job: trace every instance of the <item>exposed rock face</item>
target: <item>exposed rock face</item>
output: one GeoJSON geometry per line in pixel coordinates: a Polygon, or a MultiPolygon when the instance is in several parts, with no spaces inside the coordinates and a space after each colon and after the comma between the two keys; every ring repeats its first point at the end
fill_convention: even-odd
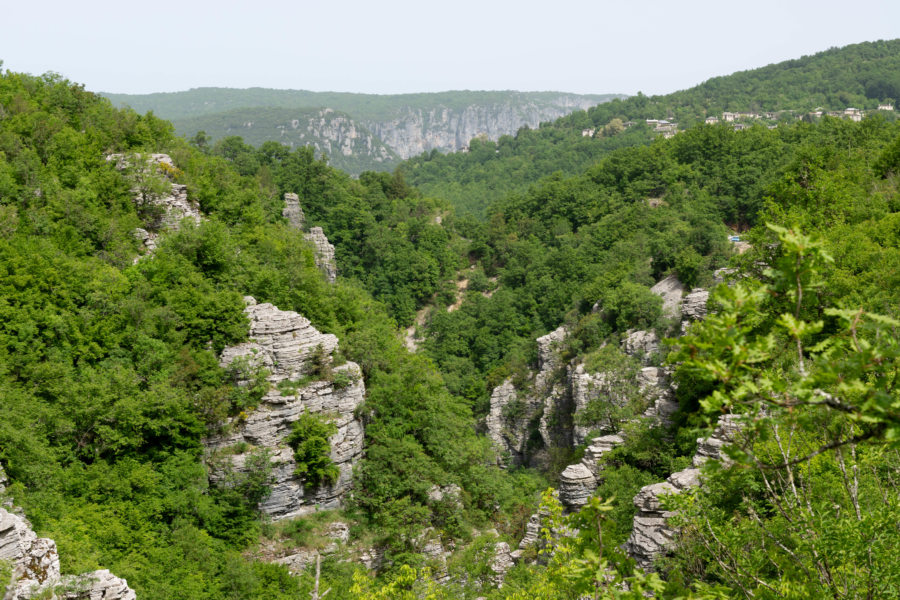
{"type": "MultiPolygon", "coordinates": [[[[321,227],[312,227],[308,232],[304,234],[304,238],[313,245],[316,266],[321,270],[329,283],[335,283],[337,272],[335,257],[335,248],[329,241],[321,227]]],[[[286,193],[284,197],[285,206],[282,213],[292,227],[303,230],[305,226],[305,215],[300,205],[298,194],[286,193]]]]}
{"type": "Polygon", "coordinates": [[[312,227],[308,233],[304,235],[305,239],[311,243],[314,247],[316,265],[324,274],[328,282],[333,283],[336,281],[337,269],[335,259],[335,248],[328,240],[321,227],[312,227]]]}
{"type": "Polygon", "coordinates": [[[107,570],[99,570],[88,574],[69,579],[65,586],[62,598],[66,600],[136,600],[136,594],[129,587],[125,580],[114,575],[107,570]]]}
{"type": "Polygon", "coordinates": [[[691,292],[685,296],[682,305],[682,317],[693,321],[705,319],[707,312],[707,304],[710,292],[702,288],[694,288],[691,292]]]}
{"type": "Polygon", "coordinates": [[[509,546],[506,542],[497,542],[494,547],[494,555],[490,564],[490,568],[492,572],[491,581],[497,588],[502,587],[506,574],[514,565],[514,558],[509,546]]]}
{"type": "Polygon", "coordinates": [[[543,407],[543,400],[533,394],[526,394],[520,399],[518,393],[510,380],[507,380],[493,390],[490,401],[490,411],[486,418],[486,423],[488,434],[498,451],[503,455],[507,455],[514,466],[524,464],[526,457],[526,446],[529,435],[529,424],[543,407]]]}
{"type": "Polygon", "coordinates": [[[282,215],[289,223],[293,227],[297,229],[303,229],[305,225],[305,215],[300,205],[298,195],[294,193],[284,193],[284,200],[285,206],[282,211],[282,215]]]}
{"type": "MultiPolygon", "coordinates": [[[[153,231],[142,228],[135,229],[133,234],[145,247],[145,257],[156,249],[160,233],[168,231],[177,231],[184,218],[199,224],[203,218],[198,205],[188,200],[187,185],[168,183],[169,192],[164,194],[152,193],[147,197],[138,182],[133,189],[136,204],[146,203],[159,209],[159,217],[157,221],[148,225],[153,231]]],[[[162,176],[164,181],[176,168],[171,158],[165,154],[150,154],[148,158],[141,155],[110,154],[106,158],[107,162],[114,162],[118,171],[132,168],[134,163],[146,165],[136,168],[134,179],[150,176],[162,176]]]]}
{"type": "Polygon", "coordinates": [[[581,464],[587,468],[595,477],[598,477],[601,470],[602,470],[600,461],[604,455],[616,447],[624,443],[624,438],[617,434],[594,437],[591,443],[586,449],[581,464]]]}
{"type": "Polygon", "coordinates": [[[669,275],[654,285],[650,290],[663,298],[663,314],[667,317],[672,318],[680,316],[682,301],[682,296],[684,292],[684,286],[675,275],[669,275]]]}
{"type": "Polygon", "coordinates": [[[540,453],[536,456],[527,448],[535,423],[544,447],[571,444],[571,425],[566,423],[566,417],[571,417],[570,398],[565,386],[556,380],[556,373],[562,364],[558,354],[559,344],[565,339],[566,331],[563,326],[537,339],[538,351],[538,371],[534,378],[533,390],[527,393],[519,393],[509,379],[493,390],[490,403],[490,410],[485,422],[489,436],[500,453],[508,455],[513,465],[521,465],[533,459],[542,460],[540,453]]]}
{"type": "MultiPolygon", "coordinates": [[[[253,367],[263,367],[269,371],[268,380],[272,386],[257,408],[244,418],[231,420],[229,433],[211,438],[205,443],[214,456],[224,454],[225,465],[241,473],[250,468],[254,448],[269,450],[272,469],[271,494],[259,505],[262,511],[276,519],[300,516],[322,508],[338,508],[352,484],[352,466],[362,454],[363,425],[355,416],[355,410],[363,400],[365,391],[359,366],[349,362],[333,369],[336,374],[346,374],[351,382],[342,388],[327,380],[314,381],[305,386],[283,392],[276,387],[278,383],[296,381],[311,371],[313,357],[331,362],[331,353],[337,348],[337,337],[320,333],[303,316],[291,311],[282,311],[270,304],[257,304],[253,298],[247,297],[247,313],[250,318],[250,341],[224,350],[219,362],[226,368],[235,364],[253,367]],[[338,430],[330,439],[332,460],[341,472],[335,483],[308,490],[294,474],[295,466],[292,449],[285,444],[292,425],[305,412],[326,415],[338,430]],[[231,448],[244,448],[241,452],[227,454],[231,448]]],[[[214,469],[213,478],[222,478],[224,471],[214,469]]]]}
{"type": "Polygon", "coordinates": [[[567,466],[560,476],[559,491],[560,501],[567,507],[571,509],[577,509],[586,504],[589,497],[597,489],[597,481],[594,475],[588,467],[580,463],[567,466]]]}
{"type": "Polygon", "coordinates": [[[47,594],[48,600],[59,599],[54,590],[59,586],[63,590],[61,598],[69,600],[135,600],[136,596],[123,579],[113,576],[107,569],[79,576],[61,576],[59,558],[55,542],[47,538],[38,538],[28,521],[23,517],[0,508],[0,560],[11,563],[13,579],[3,594],[3,600],[17,600],[34,597],[40,594],[47,594]]]}
{"type": "Polygon", "coordinates": [[[458,108],[439,106],[428,110],[408,108],[397,112],[393,118],[381,121],[362,121],[365,125],[398,154],[403,160],[433,149],[441,151],[457,151],[468,147],[470,140],[480,135],[495,141],[502,135],[511,135],[524,126],[535,128],[543,121],[553,120],[578,109],[586,109],[597,104],[595,99],[561,94],[558,98],[541,104],[534,101],[522,102],[512,98],[505,103],[475,104],[458,108]]]}
{"type": "Polygon", "coordinates": [[[668,519],[673,513],[664,510],[662,506],[662,498],[701,484],[701,471],[699,467],[709,459],[720,460],[724,458],[720,450],[733,438],[739,427],[739,420],[733,414],[721,417],[716,428],[710,437],[698,439],[698,448],[693,460],[694,467],[674,473],[665,482],[653,484],[643,487],[633,500],[639,512],[634,518],[632,532],[624,547],[627,553],[636,560],[638,566],[646,570],[652,570],[654,559],[664,554],[674,545],[677,531],[668,525],[668,519]]]}
{"type": "MultiPolygon", "coordinates": [[[[610,396],[606,387],[606,376],[602,373],[586,373],[583,363],[568,367],[567,372],[568,385],[571,392],[573,408],[576,415],[585,410],[590,402],[599,398],[603,395],[607,395],[610,402],[620,402],[624,400],[610,396]]],[[[583,444],[592,427],[581,425],[573,422],[572,429],[572,444],[577,445],[583,444]]]]}
{"type": "Polygon", "coordinates": [[[653,331],[636,330],[628,332],[622,343],[622,349],[626,354],[640,358],[645,364],[649,364],[651,357],[658,354],[660,346],[660,340],[657,334],[653,331]]]}

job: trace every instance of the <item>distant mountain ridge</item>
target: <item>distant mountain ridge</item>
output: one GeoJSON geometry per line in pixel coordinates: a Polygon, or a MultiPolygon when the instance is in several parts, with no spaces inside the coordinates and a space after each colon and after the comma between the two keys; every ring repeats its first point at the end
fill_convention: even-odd
{"type": "Polygon", "coordinates": [[[584,95],[556,92],[472,91],[386,95],[265,89],[196,88],[189,91],[140,95],[102,93],[118,106],[129,106],[141,113],[151,110],[157,115],[172,121],[178,133],[190,137],[203,130],[214,140],[231,135],[239,135],[255,146],[271,139],[292,146],[309,144],[327,154],[334,165],[355,174],[367,169],[388,170],[406,158],[436,149],[442,152],[463,150],[472,138],[481,135],[493,140],[507,134],[513,134],[524,126],[535,126],[625,95],[616,94],[584,95]]]}

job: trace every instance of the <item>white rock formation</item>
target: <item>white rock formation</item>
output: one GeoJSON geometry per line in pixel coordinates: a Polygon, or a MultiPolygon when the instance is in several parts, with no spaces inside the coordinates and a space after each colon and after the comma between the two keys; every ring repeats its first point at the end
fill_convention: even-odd
{"type": "MultiPolygon", "coordinates": [[[[342,388],[327,380],[314,381],[302,387],[283,393],[276,387],[278,383],[297,381],[312,370],[311,359],[317,355],[329,362],[338,342],[334,335],[320,333],[304,317],[293,311],[282,311],[270,304],[257,304],[253,298],[247,296],[247,313],[250,318],[250,341],[224,350],[219,362],[226,368],[235,364],[235,360],[243,359],[244,365],[259,366],[268,370],[271,387],[258,406],[244,418],[235,418],[229,423],[228,432],[205,441],[212,457],[223,455],[229,467],[239,472],[246,470],[254,448],[269,450],[272,468],[271,493],[260,505],[261,510],[275,519],[295,517],[322,509],[339,507],[352,485],[352,467],[363,452],[363,424],[355,415],[355,410],[363,401],[365,392],[360,368],[352,361],[333,369],[336,374],[345,374],[351,382],[342,388]],[[293,424],[305,412],[325,415],[338,429],[330,439],[331,459],[341,472],[335,483],[308,490],[294,473],[296,467],[292,449],[285,443],[293,424]],[[229,453],[234,448],[243,449],[237,453],[229,453]]],[[[221,479],[223,472],[213,470],[212,479],[221,479]]]]}
{"type": "Polygon", "coordinates": [[[655,284],[650,290],[663,298],[663,315],[670,318],[679,317],[681,308],[684,286],[673,273],[655,284]]]}
{"type": "Polygon", "coordinates": [[[662,506],[662,497],[680,493],[684,490],[701,484],[701,471],[699,467],[707,460],[724,460],[721,450],[733,437],[739,428],[739,419],[733,415],[727,415],[720,418],[717,426],[710,437],[698,439],[698,448],[693,459],[694,467],[671,474],[665,482],[653,484],[643,487],[633,500],[639,513],[634,517],[632,533],[624,545],[625,551],[637,562],[638,566],[650,571],[656,558],[666,553],[674,545],[677,531],[667,523],[673,513],[664,510],[662,506]]]}
{"type": "Polygon", "coordinates": [[[8,562],[12,568],[12,580],[2,596],[3,600],[22,600],[39,596],[48,600],[135,600],[136,596],[124,579],[116,577],[106,570],[97,571],[79,576],[61,576],[60,563],[55,541],[47,538],[38,538],[30,524],[24,517],[0,508],[0,561],[8,562]]]}
{"type": "Polygon", "coordinates": [[[658,335],[653,331],[638,330],[634,331],[629,330],[622,342],[622,349],[626,354],[640,358],[644,364],[649,364],[651,358],[659,353],[660,345],[660,340],[658,335]]]}
{"type": "Polygon", "coordinates": [[[321,227],[312,227],[309,232],[304,235],[305,239],[314,246],[314,253],[316,265],[323,273],[329,283],[334,283],[336,279],[337,269],[335,259],[335,248],[328,240],[321,227]]]}
{"type": "Polygon", "coordinates": [[[563,505],[572,510],[576,510],[586,504],[589,498],[597,488],[597,480],[591,470],[581,462],[567,466],[560,476],[559,487],[559,498],[563,505]]]}
{"type": "Polygon", "coordinates": [[[684,297],[682,304],[682,314],[683,318],[694,321],[705,319],[707,312],[707,303],[709,298],[710,292],[702,288],[694,288],[691,292],[684,297]]]}
{"type": "Polygon", "coordinates": [[[298,195],[294,193],[284,193],[284,200],[285,206],[282,212],[283,217],[288,221],[291,226],[297,229],[303,229],[305,225],[305,215],[300,205],[298,195]]]}
{"type": "MultiPolygon", "coordinates": [[[[154,194],[149,197],[149,204],[160,209],[160,219],[157,223],[148,224],[154,231],[138,228],[133,231],[134,236],[144,245],[145,251],[144,256],[151,254],[157,247],[159,235],[167,231],[177,231],[184,219],[188,219],[196,224],[200,223],[203,218],[198,205],[188,200],[187,185],[170,183],[168,194],[154,194]]],[[[131,155],[111,154],[106,157],[107,162],[115,162],[116,169],[123,170],[130,168],[133,163],[144,163],[146,167],[139,169],[138,174],[147,175],[154,171],[160,172],[165,179],[167,172],[176,169],[172,160],[167,154],[150,154],[147,159],[138,154],[131,155]]],[[[137,184],[132,191],[136,194],[135,202],[144,202],[143,193],[137,184]]],[[[140,255],[135,261],[140,260],[140,255]]]]}

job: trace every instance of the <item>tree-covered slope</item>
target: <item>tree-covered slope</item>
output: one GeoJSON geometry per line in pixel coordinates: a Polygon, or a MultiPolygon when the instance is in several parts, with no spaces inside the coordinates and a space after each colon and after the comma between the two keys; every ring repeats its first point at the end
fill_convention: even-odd
{"type": "Polygon", "coordinates": [[[900,100],[900,39],[858,44],[829,50],[814,55],[712,79],[696,87],[666,95],[650,96],[639,95],[622,100],[614,100],[543,125],[536,131],[522,130],[513,138],[480,145],[477,152],[443,155],[436,153],[424,154],[401,165],[411,183],[429,194],[444,198],[467,213],[482,217],[490,203],[506,193],[518,190],[557,170],[570,175],[578,174],[614,148],[647,143],[657,135],[642,124],[647,119],[663,119],[676,122],[683,128],[702,121],[708,116],[722,117],[722,112],[795,111],[781,115],[780,120],[790,122],[819,107],[825,110],[843,110],[848,107],[873,110],[880,104],[900,100]],[[637,124],[624,130],[621,126],[629,122],[637,124]],[[592,131],[590,137],[583,137],[584,130],[592,131]]]}
{"type": "Polygon", "coordinates": [[[191,137],[201,130],[216,141],[227,135],[240,135],[255,146],[269,140],[293,146],[309,144],[330,157],[333,165],[354,174],[370,169],[384,171],[392,169],[400,158],[406,158],[434,149],[444,152],[462,149],[476,134],[496,139],[525,125],[535,127],[539,124],[610,99],[617,95],[579,95],[554,92],[476,92],[464,91],[394,95],[352,94],[293,90],[200,88],[183,92],[137,96],[109,94],[109,98],[119,105],[128,105],[140,111],[153,110],[157,115],[172,120],[179,134],[191,137]]]}
{"type": "MultiPolygon", "coordinates": [[[[169,122],[111,107],[108,101],[56,76],[35,77],[6,72],[0,75],[0,418],[0,463],[9,477],[9,491],[41,533],[57,540],[65,573],[106,567],[127,580],[141,598],[294,598],[309,591],[310,579],[290,578],[285,567],[248,558],[264,524],[255,506],[267,492],[266,471],[210,482],[202,439],[257,406],[260,388],[238,386],[217,361],[222,347],[245,341],[248,330],[242,295],[304,314],[318,330],[338,335],[342,356],[361,365],[366,385],[366,457],[357,466],[353,523],[390,556],[403,556],[423,526],[453,524],[460,531],[518,503],[512,479],[490,466],[492,451],[476,434],[468,406],[449,394],[431,363],[404,350],[389,310],[402,313],[440,285],[442,271],[456,268],[446,231],[432,222],[433,207],[384,176],[357,181],[315,159],[308,148],[292,152],[280,145],[246,176],[241,156],[208,156],[174,136],[169,122]],[[121,171],[106,156],[116,151],[138,161],[134,153],[167,152],[175,163],[164,176],[186,186],[189,200],[198,203],[206,219],[162,235],[153,254],[136,261],[143,248],[135,228],[157,231],[160,217],[142,200],[143,171],[121,171]],[[281,188],[298,194],[311,219],[335,238],[345,278],[326,284],[301,233],[282,219],[281,188]],[[437,508],[427,499],[431,486],[457,483],[465,490],[461,503],[437,508]],[[426,263],[430,274],[409,295],[395,287],[401,268],[426,263]],[[370,296],[365,287],[397,300],[390,309],[370,296]],[[375,271],[369,281],[359,277],[371,266],[375,271]]],[[[349,584],[350,568],[327,567],[345,592],[349,584]]]]}

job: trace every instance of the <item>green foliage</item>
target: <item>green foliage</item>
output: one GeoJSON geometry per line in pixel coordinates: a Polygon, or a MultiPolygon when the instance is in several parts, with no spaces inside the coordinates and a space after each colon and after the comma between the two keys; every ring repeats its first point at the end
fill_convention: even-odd
{"type": "MultiPolygon", "coordinates": [[[[627,99],[614,99],[584,111],[578,111],[534,130],[522,128],[515,137],[505,136],[496,143],[471,141],[469,152],[444,155],[433,151],[411,159],[401,166],[411,182],[425,193],[448,200],[457,210],[480,218],[491,217],[496,199],[511,193],[520,194],[537,181],[556,172],[575,176],[618,149],[649,144],[658,136],[643,122],[647,119],[667,119],[696,134],[708,136],[711,142],[699,151],[712,156],[725,148],[714,140],[731,134],[731,124],[696,128],[708,116],[721,116],[722,112],[780,112],[780,123],[795,123],[804,113],[819,108],[843,111],[847,106],[873,110],[885,99],[900,98],[900,80],[896,75],[900,61],[900,40],[889,40],[855,44],[752,70],[714,78],[692,88],[665,95],[649,96],[640,93],[627,99]],[[636,123],[610,137],[615,121],[636,123]],[[604,136],[582,137],[583,129],[603,129],[604,136]]],[[[727,199],[734,184],[753,187],[763,183],[737,162],[709,182],[723,187],[721,196],[727,199]]],[[[761,127],[739,139],[749,142],[755,138],[759,152],[746,152],[742,159],[765,170],[767,163],[756,160],[768,151],[758,143],[766,128],[761,127]]],[[[752,218],[756,211],[746,209],[741,216],[752,218]]]]}
{"type": "Polygon", "coordinates": [[[329,438],[337,432],[337,427],[322,416],[304,412],[292,425],[292,430],[286,439],[287,444],[294,450],[294,459],[296,463],[295,474],[303,480],[304,484],[314,488],[333,483],[340,474],[338,467],[330,460],[331,449],[329,438]]]}

